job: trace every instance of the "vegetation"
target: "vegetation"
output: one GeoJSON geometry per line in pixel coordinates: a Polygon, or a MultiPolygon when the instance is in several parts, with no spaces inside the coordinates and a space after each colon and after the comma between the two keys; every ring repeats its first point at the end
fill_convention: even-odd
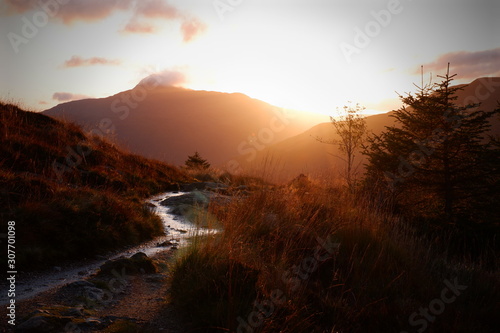
{"type": "Polygon", "coordinates": [[[360,165],[355,165],[355,153],[363,144],[367,130],[366,122],[360,112],[365,109],[358,104],[354,106],[351,105],[342,107],[342,110],[337,109],[339,116],[337,117],[329,117],[336,133],[340,139],[334,140],[325,140],[321,138],[316,138],[321,142],[329,144],[338,145],[340,152],[346,156],[344,157],[339,157],[346,163],[346,169],[344,173],[344,177],[350,190],[353,191],[356,184],[356,179],[358,174],[357,170],[360,165]]]}
{"type": "Polygon", "coordinates": [[[210,168],[210,164],[207,160],[202,158],[198,152],[196,150],[195,154],[188,156],[188,158],[185,162],[185,165],[188,169],[205,170],[210,168]]]}
{"type": "MultiPolygon", "coordinates": [[[[16,221],[21,263],[30,267],[91,254],[140,241],[159,232],[159,220],[144,205],[142,200],[153,193],[175,187],[174,183],[184,181],[209,181],[225,183],[238,190],[218,192],[225,200],[214,200],[207,211],[196,215],[197,219],[209,219],[222,227],[219,233],[193,237],[189,246],[180,249],[170,268],[170,305],[174,305],[189,332],[458,332],[497,332],[500,309],[498,218],[494,213],[498,199],[499,139],[487,137],[488,120],[500,111],[485,112],[476,110],[477,105],[459,106],[454,104],[457,88],[449,86],[454,76],[445,75],[440,84],[422,87],[417,94],[401,97],[405,107],[395,112],[396,125],[377,136],[372,136],[364,148],[368,158],[364,187],[354,186],[356,181],[354,153],[361,144],[366,127],[359,115],[360,107],[344,107],[346,117],[331,121],[341,139],[334,142],[345,155],[347,188],[334,185],[335,179],[312,179],[303,173],[286,185],[273,185],[258,178],[217,172],[197,152],[189,157],[183,172],[168,165],[126,153],[100,138],[87,135],[76,126],[3,104],[0,108],[3,144],[0,148],[0,198],[5,209],[1,219],[16,221]]],[[[136,330],[135,323],[116,322],[108,331],[136,330]]]]}
{"type": "Polygon", "coordinates": [[[16,221],[17,247],[17,263],[25,270],[44,267],[66,259],[87,257],[104,251],[134,244],[158,234],[162,232],[161,221],[144,204],[143,200],[150,195],[168,189],[173,183],[190,179],[183,172],[171,166],[128,153],[99,137],[86,134],[76,125],[59,121],[37,113],[23,111],[16,106],[0,103],[0,122],[2,141],[0,148],[0,198],[2,210],[0,216],[3,221],[16,221]]]}
{"type": "Polygon", "coordinates": [[[500,200],[499,183],[500,148],[494,138],[490,138],[488,134],[491,117],[500,113],[500,108],[492,111],[486,112],[479,109],[479,105],[466,105],[462,107],[455,104],[456,93],[462,87],[450,87],[454,76],[446,74],[438,84],[422,87],[416,95],[411,94],[401,98],[405,106],[395,112],[396,125],[388,128],[380,135],[371,137],[365,152],[368,158],[366,183],[368,187],[378,186],[374,193],[378,196],[384,196],[393,203],[395,210],[411,216],[417,227],[427,233],[439,233],[443,237],[450,237],[454,239],[455,247],[461,248],[463,253],[480,252],[489,247],[496,247],[500,220],[495,207],[500,200]]]}
{"type": "MultiPolygon", "coordinates": [[[[441,83],[421,88],[417,95],[402,97],[405,107],[395,112],[397,123],[378,136],[372,136],[365,148],[369,162],[363,188],[334,187],[331,180],[313,180],[302,174],[286,186],[266,187],[236,199],[222,207],[213,204],[208,213],[218,218],[223,228],[220,234],[198,238],[180,254],[172,268],[172,301],[190,325],[190,331],[239,332],[497,332],[500,292],[498,256],[498,217],[494,206],[498,201],[498,139],[488,137],[489,119],[500,110],[489,112],[477,111],[477,105],[457,106],[454,102],[457,88],[449,86],[454,76],[445,75],[441,83]],[[445,297],[454,290],[453,300],[445,297]]],[[[350,136],[364,128],[360,122],[358,131],[351,132],[345,120],[336,130],[345,134],[338,143],[349,160],[353,160],[350,136]]],[[[346,109],[353,116],[355,110],[346,109]]]]}
{"type": "Polygon", "coordinates": [[[446,246],[446,240],[440,240],[441,244],[418,235],[407,221],[373,205],[371,200],[360,194],[352,194],[344,189],[329,187],[329,182],[310,181],[296,185],[262,189],[233,201],[227,206],[212,206],[209,213],[217,216],[224,229],[219,234],[195,239],[189,247],[182,250],[172,268],[171,287],[172,302],[184,317],[189,331],[198,332],[411,332],[431,327],[430,332],[494,332],[496,328],[497,299],[500,295],[500,284],[495,277],[499,266],[491,267],[480,258],[473,262],[466,256],[459,257],[448,255],[440,245],[446,246]],[[466,287],[441,313],[426,321],[422,315],[411,316],[441,297],[443,288],[454,282],[466,287]]]}

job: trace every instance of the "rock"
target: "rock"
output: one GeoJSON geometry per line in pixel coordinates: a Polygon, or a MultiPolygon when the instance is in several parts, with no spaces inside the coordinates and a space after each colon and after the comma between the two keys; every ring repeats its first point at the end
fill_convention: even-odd
{"type": "Polygon", "coordinates": [[[63,332],[66,325],[71,322],[71,318],[66,316],[53,315],[53,314],[42,312],[31,317],[16,327],[16,332],[63,332]]]}
{"type": "Polygon", "coordinates": [[[190,216],[196,208],[204,209],[208,208],[209,203],[212,202],[219,204],[225,204],[231,201],[231,197],[217,193],[208,191],[203,191],[195,190],[195,191],[177,196],[167,198],[160,202],[161,205],[170,207],[169,213],[179,216],[186,217],[190,216]]]}
{"type": "Polygon", "coordinates": [[[113,272],[116,274],[124,275],[128,274],[133,275],[141,273],[156,273],[157,269],[153,262],[146,254],[142,252],[138,252],[129,258],[120,258],[113,260],[106,261],[100,268],[99,274],[113,274],[113,272]]]}
{"type": "Polygon", "coordinates": [[[80,280],[68,284],[63,287],[64,288],[72,289],[73,288],[83,288],[88,287],[95,288],[96,286],[92,283],[88,281],[84,280],[80,280]]]}
{"type": "Polygon", "coordinates": [[[92,327],[94,327],[102,325],[104,321],[101,321],[100,319],[92,317],[90,317],[85,320],[85,323],[92,327]]]}
{"type": "Polygon", "coordinates": [[[65,309],[60,312],[61,315],[71,317],[82,317],[85,315],[83,307],[72,307],[65,309]]]}
{"type": "Polygon", "coordinates": [[[161,243],[158,244],[159,247],[166,247],[174,245],[175,243],[169,240],[168,240],[166,241],[165,241],[161,243]]]}
{"type": "Polygon", "coordinates": [[[30,318],[19,325],[16,330],[18,332],[53,332],[56,328],[50,321],[48,318],[44,316],[37,315],[30,318]]]}
{"type": "Polygon", "coordinates": [[[138,252],[136,253],[129,258],[132,260],[139,261],[148,259],[148,256],[143,252],[138,252]]]}

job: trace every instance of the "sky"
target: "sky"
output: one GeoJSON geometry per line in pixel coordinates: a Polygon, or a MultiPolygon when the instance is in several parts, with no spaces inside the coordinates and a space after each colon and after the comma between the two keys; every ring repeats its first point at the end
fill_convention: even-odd
{"type": "Polygon", "coordinates": [[[479,77],[500,75],[500,1],[492,0],[365,0],[64,0],[0,0],[0,99],[16,103],[35,111],[43,110],[63,102],[84,98],[102,98],[130,89],[148,75],[161,73],[169,84],[191,89],[242,93],[277,106],[311,112],[330,114],[349,101],[365,106],[368,113],[386,112],[401,106],[398,94],[415,91],[415,83],[421,83],[421,65],[426,82],[446,73],[447,62],[451,63],[451,73],[457,73],[456,83],[467,83],[479,77]]]}

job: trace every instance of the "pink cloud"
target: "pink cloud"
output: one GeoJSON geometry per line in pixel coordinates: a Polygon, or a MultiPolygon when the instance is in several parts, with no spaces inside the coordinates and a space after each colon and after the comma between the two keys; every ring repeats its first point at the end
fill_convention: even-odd
{"type": "MultiPolygon", "coordinates": [[[[495,49],[473,52],[464,51],[447,53],[440,56],[433,62],[424,65],[424,69],[426,72],[431,71],[440,74],[446,73],[448,61],[450,64],[450,70],[451,74],[458,74],[457,78],[464,79],[474,79],[486,76],[500,76],[500,48],[495,49]]],[[[419,68],[414,74],[420,74],[420,68],[419,68]]]]}
{"type": "Polygon", "coordinates": [[[129,21],[121,31],[125,33],[132,33],[151,34],[157,31],[156,26],[150,21],[156,19],[175,20],[179,20],[181,23],[180,31],[184,42],[188,42],[192,40],[206,29],[206,25],[196,18],[192,18],[186,13],[180,11],[165,0],[92,0],[78,1],[74,0],[64,4],[60,4],[56,1],[52,2],[41,2],[38,0],[6,0],[9,11],[20,13],[36,10],[45,10],[54,20],[58,20],[67,25],[77,21],[96,21],[104,19],[112,15],[118,11],[132,11],[132,16],[129,21]],[[43,7],[42,3],[57,3],[57,6],[49,6],[43,7]]]}
{"type": "Polygon", "coordinates": [[[119,60],[113,60],[100,57],[94,57],[86,59],[83,58],[78,56],[73,56],[63,64],[63,67],[67,68],[74,67],[89,66],[94,65],[118,65],[122,62],[119,60]]]}
{"type": "Polygon", "coordinates": [[[206,25],[202,22],[195,18],[189,20],[188,19],[184,20],[184,21],[181,26],[181,31],[183,35],[183,41],[187,43],[188,42],[195,38],[198,34],[202,33],[206,28],[206,25]]]}
{"type": "Polygon", "coordinates": [[[57,92],[53,94],[52,99],[56,100],[60,102],[70,101],[83,99],[90,98],[90,96],[78,94],[75,94],[67,92],[57,92]]]}
{"type": "Polygon", "coordinates": [[[181,13],[174,7],[168,4],[162,0],[141,0],[136,3],[135,15],[139,17],[156,18],[175,19],[181,17],[181,13]]]}
{"type": "Polygon", "coordinates": [[[121,32],[130,33],[139,33],[146,34],[155,33],[157,29],[152,25],[147,23],[142,22],[138,22],[134,20],[131,20],[124,28],[121,32]]]}
{"type": "MultiPolygon", "coordinates": [[[[45,7],[47,12],[57,20],[61,21],[65,24],[70,24],[75,21],[95,21],[103,19],[111,15],[116,11],[121,10],[121,11],[129,9],[134,1],[130,0],[122,0],[118,1],[114,0],[87,0],[83,1],[70,1],[65,4],[60,4],[56,2],[59,5],[47,6],[45,7]]],[[[33,10],[39,10],[44,8],[39,0],[6,0],[8,7],[16,12],[21,13],[33,10]]],[[[50,1],[44,1],[43,3],[50,3],[50,1]]]]}

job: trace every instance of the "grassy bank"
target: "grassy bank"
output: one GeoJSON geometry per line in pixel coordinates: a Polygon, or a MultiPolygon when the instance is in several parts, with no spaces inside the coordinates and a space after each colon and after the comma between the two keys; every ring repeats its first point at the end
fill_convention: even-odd
{"type": "Polygon", "coordinates": [[[451,255],[443,250],[444,243],[416,233],[407,221],[375,207],[361,195],[353,195],[321,183],[299,182],[289,186],[257,191],[224,207],[211,207],[211,214],[215,214],[224,228],[221,234],[199,239],[181,253],[172,269],[171,299],[194,331],[205,332],[415,332],[494,332],[498,326],[500,287],[498,280],[498,265],[485,267],[480,259],[472,261],[467,256],[451,255]]]}
{"type": "Polygon", "coordinates": [[[0,201],[2,209],[0,215],[3,225],[9,220],[16,221],[17,261],[19,269],[28,270],[56,264],[62,260],[88,257],[98,253],[149,239],[161,232],[161,221],[144,206],[143,200],[150,195],[167,189],[175,183],[189,180],[189,176],[175,167],[128,153],[102,138],[83,132],[78,126],[36,113],[25,111],[14,105],[0,103],[0,127],[1,131],[0,160],[0,201]]]}

